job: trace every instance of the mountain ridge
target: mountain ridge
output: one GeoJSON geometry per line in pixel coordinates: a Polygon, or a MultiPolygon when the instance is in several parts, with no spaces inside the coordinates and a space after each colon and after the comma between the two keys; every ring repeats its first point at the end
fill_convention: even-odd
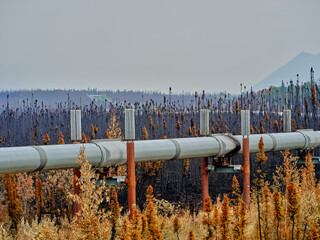
{"type": "Polygon", "coordinates": [[[295,57],[286,63],[270,74],[265,78],[253,86],[253,90],[257,91],[258,90],[269,88],[271,86],[281,86],[282,81],[287,82],[291,80],[296,81],[297,79],[297,74],[299,74],[299,79],[300,83],[310,81],[310,70],[312,66],[314,73],[314,80],[316,81],[320,79],[320,54],[314,54],[305,52],[301,52],[295,57]]]}

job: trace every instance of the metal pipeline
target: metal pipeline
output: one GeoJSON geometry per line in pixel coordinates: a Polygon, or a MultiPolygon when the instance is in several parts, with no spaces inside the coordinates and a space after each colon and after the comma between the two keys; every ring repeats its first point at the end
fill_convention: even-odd
{"type": "MultiPolygon", "coordinates": [[[[215,134],[207,137],[152,140],[134,141],[135,162],[148,162],[161,160],[165,161],[168,160],[190,158],[213,157],[220,157],[235,153],[234,150],[241,146],[237,154],[242,154],[242,135],[232,136],[225,134],[215,134]]],[[[78,157],[81,144],[67,144],[65,145],[52,145],[21,147],[12,147],[0,148],[0,173],[7,173],[28,172],[55,169],[74,168],[79,166],[74,159],[78,157]]],[[[316,132],[312,130],[301,130],[290,133],[256,134],[250,135],[250,153],[254,153],[258,152],[258,143],[261,137],[263,137],[266,152],[270,152],[288,149],[312,149],[320,147],[320,132],[316,132]]],[[[96,167],[103,167],[111,165],[121,165],[127,162],[126,142],[122,141],[106,140],[95,140],[94,142],[83,144],[85,147],[85,154],[89,162],[96,167]]]]}

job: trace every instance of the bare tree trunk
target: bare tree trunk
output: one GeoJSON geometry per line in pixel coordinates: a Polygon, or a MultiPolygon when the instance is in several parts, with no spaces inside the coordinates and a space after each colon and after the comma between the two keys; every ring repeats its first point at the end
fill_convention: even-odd
{"type": "Polygon", "coordinates": [[[262,240],[261,224],[260,215],[260,208],[259,193],[257,196],[258,210],[258,217],[259,231],[260,240],[262,240]]]}
{"type": "Polygon", "coordinates": [[[292,240],[294,239],[294,218],[293,216],[292,225],[292,240]]]}
{"type": "Polygon", "coordinates": [[[305,239],[305,236],[307,228],[307,224],[305,224],[303,235],[303,238],[301,239],[305,239]]]}

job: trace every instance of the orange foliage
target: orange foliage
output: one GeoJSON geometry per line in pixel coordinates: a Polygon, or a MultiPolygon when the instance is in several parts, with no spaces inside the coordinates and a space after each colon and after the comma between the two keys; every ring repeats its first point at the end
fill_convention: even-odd
{"type": "Polygon", "coordinates": [[[155,204],[153,198],[153,190],[152,186],[149,186],[147,190],[147,195],[146,193],[147,202],[146,200],[147,206],[145,213],[147,220],[148,226],[148,230],[150,234],[150,239],[157,240],[163,239],[162,238],[161,231],[159,225],[159,221],[157,217],[157,212],[155,208],[155,204]]]}
{"type": "Polygon", "coordinates": [[[15,177],[13,174],[4,174],[3,177],[6,190],[6,191],[7,211],[10,218],[11,218],[12,222],[12,226],[15,230],[16,229],[21,217],[21,203],[18,197],[17,190],[17,185],[15,177]]]}
{"type": "Polygon", "coordinates": [[[237,204],[241,202],[241,197],[240,199],[241,195],[240,186],[236,176],[234,174],[232,181],[232,190],[233,188],[232,194],[232,198],[230,202],[234,205],[239,205],[237,204]]]}
{"type": "Polygon", "coordinates": [[[207,228],[207,234],[206,239],[211,239],[213,236],[215,224],[216,217],[218,217],[215,214],[212,216],[211,217],[211,213],[213,209],[212,203],[209,195],[204,201],[203,208],[204,212],[207,214],[203,216],[203,218],[202,222],[207,228]]]}
{"type": "Polygon", "coordinates": [[[64,137],[62,133],[63,132],[60,132],[58,142],[58,144],[65,144],[64,137]]]}
{"type": "Polygon", "coordinates": [[[110,206],[111,204],[111,217],[110,221],[112,226],[111,229],[111,238],[112,240],[115,239],[116,235],[116,231],[118,224],[120,216],[120,209],[117,197],[117,193],[115,187],[112,192],[112,200],[110,206]]]}
{"type": "Polygon", "coordinates": [[[173,224],[174,233],[178,234],[177,235],[178,240],[179,238],[179,230],[181,227],[181,223],[179,218],[178,217],[177,215],[174,219],[173,224]]]}
{"type": "Polygon", "coordinates": [[[229,236],[229,203],[229,199],[225,193],[224,196],[222,203],[221,210],[221,214],[219,219],[221,235],[222,239],[226,239],[224,240],[230,239],[229,236]]]}
{"type": "Polygon", "coordinates": [[[145,126],[143,126],[142,130],[142,134],[143,140],[148,140],[149,138],[147,130],[145,126]]]}
{"type": "Polygon", "coordinates": [[[91,124],[90,129],[90,135],[91,139],[94,139],[95,137],[95,133],[94,129],[95,131],[93,124],[91,124]]]}
{"type": "Polygon", "coordinates": [[[87,139],[85,133],[84,132],[82,133],[81,142],[83,143],[87,143],[87,139]]]}
{"type": "Polygon", "coordinates": [[[32,176],[27,174],[28,173],[18,173],[17,175],[16,173],[17,181],[17,189],[18,195],[22,202],[22,205],[23,215],[26,220],[26,218],[30,208],[29,206],[27,205],[31,203],[35,195],[34,192],[34,185],[33,187],[34,182],[32,176]]]}
{"type": "Polygon", "coordinates": [[[192,129],[192,136],[194,137],[198,137],[196,126],[193,126],[192,129]]]}
{"type": "Polygon", "coordinates": [[[275,131],[278,131],[279,129],[279,124],[277,120],[274,120],[273,125],[273,129],[274,127],[275,131]]]}
{"type": "Polygon", "coordinates": [[[191,229],[188,235],[188,240],[195,240],[195,236],[192,230],[191,229]]]}
{"type": "Polygon", "coordinates": [[[283,220],[284,214],[284,212],[282,206],[282,201],[280,192],[276,191],[275,191],[273,195],[273,212],[274,218],[276,222],[276,238],[278,239],[280,225],[282,220],[283,220]]]}
{"type": "Polygon", "coordinates": [[[188,128],[188,135],[191,136],[192,134],[192,130],[190,126],[188,128]]]}
{"type": "Polygon", "coordinates": [[[190,163],[189,159],[184,159],[184,170],[183,174],[186,175],[187,175],[187,174],[189,170],[190,163]]]}
{"type": "Polygon", "coordinates": [[[46,133],[42,140],[43,140],[43,144],[46,145],[48,145],[50,141],[50,137],[49,137],[48,133],[46,133]]]}
{"type": "Polygon", "coordinates": [[[291,181],[290,183],[287,187],[287,191],[288,207],[288,212],[289,216],[293,221],[294,219],[294,218],[297,214],[299,210],[298,201],[298,197],[297,190],[295,186],[291,181]]]}
{"type": "Polygon", "coordinates": [[[182,125],[178,119],[176,121],[176,127],[178,131],[180,130],[182,125]]]}
{"type": "Polygon", "coordinates": [[[163,128],[166,129],[167,127],[165,118],[163,118],[163,128]]]}
{"type": "Polygon", "coordinates": [[[210,197],[209,195],[207,198],[205,198],[203,206],[203,210],[207,213],[211,213],[213,209],[212,204],[210,197]]]}
{"type": "Polygon", "coordinates": [[[309,239],[315,240],[319,240],[320,238],[320,236],[317,224],[315,223],[313,223],[312,228],[310,230],[309,239]]]}
{"type": "Polygon", "coordinates": [[[265,163],[267,159],[267,157],[265,155],[264,148],[264,144],[262,136],[259,141],[258,148],[259,148],[259,152],[256,154],[258,163],[261,165],[265,163]]]}
{"type": "Polygon", "coordinates": [[[153,124],[152,117],[150,114],[148,118],[149,124],[151,126],[153,124]]]}
{"type": "Polygon", "coordinates": [[[42,182],[40,178],[37,178],[36,183],[36,212],[39,219],[41,219],[41,213],[43,206],[43,197],[42,182]]]}

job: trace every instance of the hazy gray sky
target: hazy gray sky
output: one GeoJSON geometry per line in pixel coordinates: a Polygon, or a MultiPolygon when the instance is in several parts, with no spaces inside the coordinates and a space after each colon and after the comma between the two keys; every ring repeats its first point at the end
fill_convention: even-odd
{"type": "Polygon", "coordinates": [[[267,1],[251,0],[208,1],[200,0],[137,0],[85,0],[0,0],[0,89],[35,88],[84,88],[157,90],[164,92],[171,86],[174,92],[202,90],[209,92],[223,91],[238,92],[240,82],[249,87],[258,82],[303,51],[316,54],[320,53],[320,0],[271,0],[267,1]]]}

